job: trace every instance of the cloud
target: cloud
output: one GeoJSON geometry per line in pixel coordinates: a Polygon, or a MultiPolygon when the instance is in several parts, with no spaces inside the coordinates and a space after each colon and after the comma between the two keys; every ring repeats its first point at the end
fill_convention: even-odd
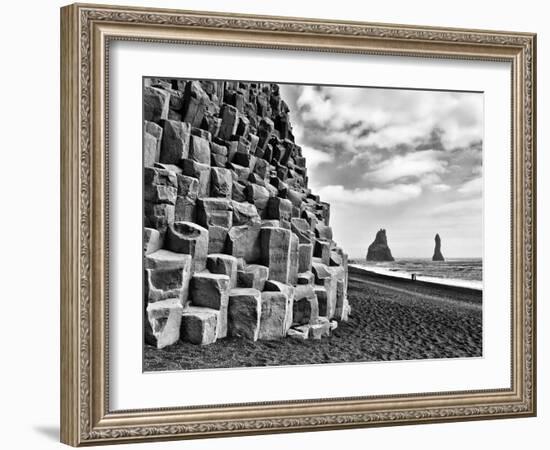
{"type": "Polygon", "coordinates": [[[326,152],[315,149],[308,146],[302,146],[302,155],[306,158],[308,170],[312,170],[316,168],[319,164],[333,161],[332,156],[326,152]]]}
{"type": "Polygon", "coordinates": [[[418,182],[421,186],[430,187],[441,183],[441,176],[437,173],[429,173],[419,177],[418,182]]]}
{"type": "Polygon", "coordinates": [[[478,177],[473,179],[466,182],[459,188],[456,190],[461,194],[468,195],[477,194],[481,194],[483,187],[483,181],[482,177],[478,177]]]}
{"type": "Polygon", "coordinates": [[[441,184],[435,184],[430,186],[430,190],[440,193],[449,191],[452,188],[448,185],[444,184],[440,183],[441,184]]]}
{"type": "Polygon", "coordinates": [[[304,86],[296,102],[306,120],[314,119],[319,122],[322,123],[329,120],[333,117],[333,106],[331,100],[323,94],[321,90],[311,86],[304,86]]]}
{"type": "Polygon", "coordinates": [[[471,173],[474,175],[482,175],[483,171],[483,168],[481,164],[477,165],[474,165],[471,170],[471,173]]]}
{"type": "Polygon", "coordinates": [[[294,135],[307,160],[309,187],[331,205],[331,221],[336,241],[353,256],[363,256],[377,229],[383,227],[391,231],[391,246],[397,256],[431,256],[433,233],[439,232],[445,235],[445,256],[464,257],[482,255],[482,227],[483,95],[475,93],[376,88],[357,88],[322,86],[282,85],[281,94],[289,106],[294,135]],[[428,245],[417,236],[426,234],[428,245]]]}
{"type": "Polygon", "coordinates": [[[418,123],[413,126],[405,124],[390,124],[379,130],[371,133],[362,141],[362,144],[369,145],[374,145],[382,147],[391,147],[402,143],[421,144],[421,139],[427,136],[430,131],[427,123],[418,124],[418,123]]]}
{"type": "MultiPolygon", "coordinates": [[[[390,182],[407,177],[414,177],[419,178],[427,174],[434,174],[443,173],[447,167],[447,162],[440,159],[441,152],[430,150],[425,150],[407,154],[402,156],[400,155],[386,160],[379,164],[375,170],[369,173],[365,174],[365,177],[384,183],[390,182]]],[[[435,181],[440,181],[438,176],[435,181]]]]}
{"type": "Polygon", "coordinates": [[[362,189],[346,189],[341,185],[336,185],[324,186],[317,191],[323,201],[356,205],[387,206],[411,200],[420,196],[422,190],[420,186],[409,184],[398,184],[385,189],[384,188],[362,189]]]}
{"type": "Polygon", "coordinates": [[[421,146],[433,139],[433,132],[437,131],[439,142],[447,149],[467,146],[483,138],[483,96],[478,93],[469,93],[438,91],[341,87],[327,87],[303,86],[296,97],[297,114],[304,124],[313,124],[324,129],[330,134],[337,131],[344,131],[355,139],[355,145],[374,145],[389,147],[401,144],[417,145],[421,146]]]}
{"type": "Polygon", "coordinates": [[[453,201],[441,204],[432,208],[430,211],[432,215],[455,215],[462,218],[473,217],[480,217],[482,206],[482,198],[474,198],[476,199],[460,200],[453,201]]]}

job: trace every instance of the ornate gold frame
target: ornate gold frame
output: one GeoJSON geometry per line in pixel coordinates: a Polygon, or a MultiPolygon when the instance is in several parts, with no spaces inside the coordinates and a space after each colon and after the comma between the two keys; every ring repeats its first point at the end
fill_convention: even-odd
{"type": "Polygon", "coordinates": [[[280,17],[75,4],[61,9],[61,366],[61,441],[74,446],[154,440],[320,430],[343,428],[527,416],[536,414],[535,266],[536,262],[535,127],[536,35],[526,33],[423,27],[280,17]],[[512,328],[512,384],[509,389],[302,401],[133,411],[110,411],[108,405],[107,264],[107,229],[106,66],[109,42],[116,39],[147,41],[203,43],[219,45],[428,57],[508,61],[512,67],[512,328]]]}

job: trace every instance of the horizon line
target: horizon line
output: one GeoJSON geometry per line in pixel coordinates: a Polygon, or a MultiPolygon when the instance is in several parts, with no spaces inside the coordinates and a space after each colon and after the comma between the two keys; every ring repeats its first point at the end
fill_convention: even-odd
{"type": "MultiPolygon", "coordinates": [[[[432,256],[393,256],[394,259],[432,259],[432,256]]],[[[450,259],[483,259],[483,256],[463,256],[457,257],[449,256],[445,256],[444,258],[445,260],[450,259]]],[[[348,255],[349,258],[359,259],[359,258],[367,260],[365,256],[357,257],[353,257],[350,255],[348,255]]],[[[370,261],[373,262],[392,262],[390,261],[370,261]]]]}

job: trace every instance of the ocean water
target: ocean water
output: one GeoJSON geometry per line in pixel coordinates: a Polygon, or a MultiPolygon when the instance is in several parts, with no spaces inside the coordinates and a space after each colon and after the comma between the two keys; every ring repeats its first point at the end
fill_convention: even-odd
{"type": "Polygon", "coordinates": [[[468,258],[446,259],[445,261],[435,262],[430,259],[414,258],[399,258],[392,262],[368,262],[364,260],[354,260],[349,262],[355,266],[378,273],[411,279],[411,274],[416,274],[417,280],[429,281],[449,285],[468,287],[478,289],[482,289],[482,269],[482,258],[468,258]]]}

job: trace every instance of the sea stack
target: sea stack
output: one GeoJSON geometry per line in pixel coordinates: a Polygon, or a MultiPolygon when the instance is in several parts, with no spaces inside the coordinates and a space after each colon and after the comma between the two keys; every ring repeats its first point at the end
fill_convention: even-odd
{"type": "Polygon", "coordinates": [[[443,261],[445,260],[441,252],[441,239],[438,233],[435,236],[435,244],[434,253],[432,259],[432,261],[443,261]]]}
{"type": "Polygon", "coordinates": [[[368,248],[367,258],[366,256],[367,261],[395,261],[388,246],[387,242],[386,229],[380,229],[377,233],[374,241],[368,248]]]}

